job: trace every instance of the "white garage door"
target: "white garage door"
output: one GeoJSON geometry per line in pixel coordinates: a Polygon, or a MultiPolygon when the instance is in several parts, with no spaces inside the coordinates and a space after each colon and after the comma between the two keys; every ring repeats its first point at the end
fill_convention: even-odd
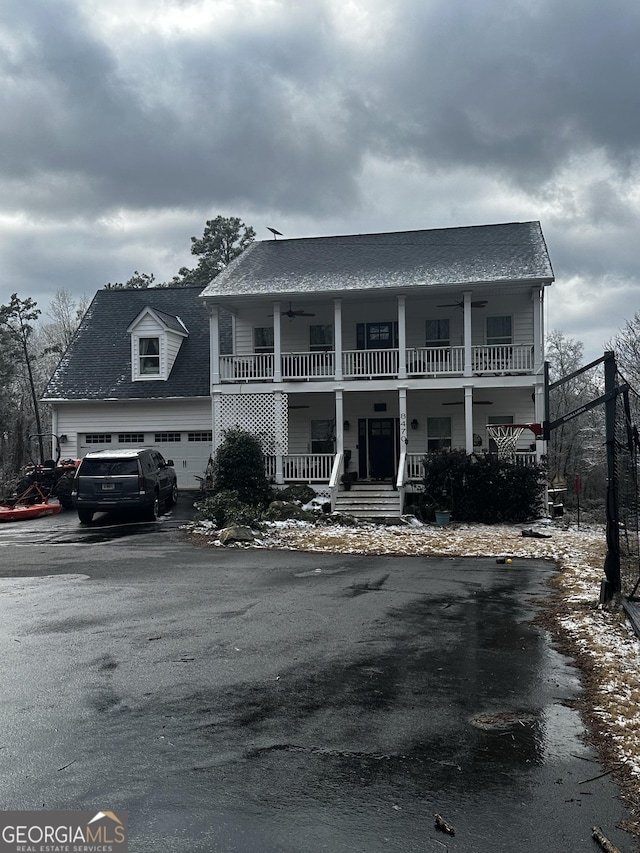
{"type": "Polygon", "coordinates": [[[197,489],[200,483],[197,477],[203,477],[211,451],[212,438],[210,431],[188,432],[154,432],[146,431],[142,433],[133,432],[95,433],[88,433],[79,435],[79,454],[82,458],[88,452],[104,449],[114,449],[130,447],[151,447],[158,450],[164,458],[173,460],[179,488],[186,489],[197,489]]]}

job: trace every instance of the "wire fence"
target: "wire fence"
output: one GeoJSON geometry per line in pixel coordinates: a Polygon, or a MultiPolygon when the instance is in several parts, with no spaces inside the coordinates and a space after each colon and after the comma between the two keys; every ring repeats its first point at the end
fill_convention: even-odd
{"type": "Polygon", "coordinates": [[[640,451],[640,438],[637,425],[640,424],[640,395],[633,389],[616,368],[616,388],[620,389],[615,397],[615,421],[613,457],[614,461],[615,483],[612,498],[613,521],[617,523],[619,553],[620,557],[620,585],[622,595],[629,599],[640,600],[640,565],[639,488],[638,467],[640,451]]]}

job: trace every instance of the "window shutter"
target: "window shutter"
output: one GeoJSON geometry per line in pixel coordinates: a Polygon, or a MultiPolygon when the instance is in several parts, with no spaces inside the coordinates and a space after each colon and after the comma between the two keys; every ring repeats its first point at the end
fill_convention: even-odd
{"type": "Polygon", "coordinates": [[[358,350],[362,350],[365,349],[365,323],[358,323],[356,327],[356,345],[358,350]]]}

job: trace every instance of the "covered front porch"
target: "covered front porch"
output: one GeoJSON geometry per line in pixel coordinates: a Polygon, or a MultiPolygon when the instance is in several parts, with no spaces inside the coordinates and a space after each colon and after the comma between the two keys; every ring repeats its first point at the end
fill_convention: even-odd
{"type": "MultiPolygon", "coordinates": [[[[537,422],[531,388],[507,389],[497,387],[480,391],[472,388],[431,390],[400,388],[372,391],[335,389],[331,391],[290,393],[278,390],[268,394],[214,394],[215,443],[226,428],[239,426],[257,434],[261,439],[265,453],[267,477],[276,485],[303,482],[311,484],[319,493],[331,497],[332,505],[348,480],[385,484],[403,493],[423,479],[423,458],[427,452],[450,448],[462,448],[469,452],[495,452],[497,448],[487,433],[487,424],[537,422]]],[[[543,444],[525,430],[518,442],[515,461],[525,465],[538,460],[544,451],[543,444]]]]}

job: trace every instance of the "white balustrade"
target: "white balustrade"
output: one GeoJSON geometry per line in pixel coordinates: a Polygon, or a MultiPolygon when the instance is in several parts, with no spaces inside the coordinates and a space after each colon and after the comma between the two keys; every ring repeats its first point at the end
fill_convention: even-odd
{"type": "Polygon", "coordinates": [[[422,480],[424,475],[423,461],[426,453],[422,453],[407,453],[407,480],[411,481],[422,480]]]}
{"type": "Polygon", "coordinates": [[[319,454],[290,454],[283,457],[283,472],[285,481],[318,482],[329,482],[335,454],[327,453],[319,454]]]}
{"type": "Polygon", "coordinates": [[[464,347],[421,347],[419,348],[407,348],[406,354],[407,366],[407,372],[409,376],[419,376],[441,374],[462,374],[464,367],[464,347]]]}
{"type": "Polygon", "coordinates": [[[491,346],[476,346],[472,348],[472,365],[475,373],[527,373],[533,371],[533,345],[493,345],[491,346]]]}
{"type": "Polygon", "coordinates": [[[226,382],[272,380],[274,371],[274,357],[272,353],[257,353],[238,356],[224,355],[220,357],[220,371],[221,381],[226,382]]]}
{"type": "MultiPolygon", "coordinates": [[[[534,349],[532,345],[485,345],[472,347],[472,367],[474,373],[504,374],[533,372],[534,349]]],[[[414,377],[441,375],[461,375],[464,370],[464,346],[449,347],[410,347],[406,349],[407,376],[414,377]]],[[[350,350],[342,352],[343,378],[348,379],[379,377],[397,377],[399,368],[399,351],[395,349],[372,349],[368,350],[350,350]]],[[[332,378],[335,374],[335,353],[330,351],[283,353],[281,357],[282,379],[286,381],[332,378]]],[[[274,355],[268,352],[243,355],[220,355],[220,374],[222,382],[255,381],[272,381],[274,373],[274,355]]]]}
{"type": "Polygon", "coordinates": [[[310,379],[332,377],[334,373],[334,353],[330,351],[314,351],[316,352],[284,353],[281,358],[283,380],[298,379],[310,379]]]}
{"type": "Polygon", "coordinates": [[[395,349],[374,349],[370,350],[355,350],[343,351],[343,376],[347,378],[370,377],[397,376],[399,364],[399,351],[395,349]]]}

